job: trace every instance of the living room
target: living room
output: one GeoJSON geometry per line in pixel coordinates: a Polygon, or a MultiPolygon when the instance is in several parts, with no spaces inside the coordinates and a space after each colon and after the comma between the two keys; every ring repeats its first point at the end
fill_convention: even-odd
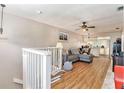
{"type": "MultiPolygon", "coordinates": [[[[88,4],[75,4],[73,5],[69,4],[65,5],[65,4],[60,5],[54,4],[48,5],[36,4],[32,5],[28,4],[4,4],[3,11],[3,17],[2,26],[3,30],[1,30],[0,45],[0,73],[2,74],[0,80],[0,89],[22,89],[22,84],[19,84],[23,78],[23,67],[22,48],[34,48],[55,47],[59,43],[59,47],[63,48],[63,63],[65,66],[65,70],[63,75],[61,79],[54,83],[53,82],[52,88],[70,88],[75,88],[79,89],[80,88],[89,89],[91,88],[98,89],[102,88],[106,74],[111,63],[111,56],[113,52],[113,44],[117,38],[122,38],[122,40],[124,35],[122,35],[124,26],[123,21],[123,12],[117,9],[123,6],[120,4],[111,4],[107,5],[105,4],[101,5],[95,4],[94,5],[88,4]],[[70,65],[65,65],[68,60],[70,65]],[[87,78],[93,76],[91,79],[87,78]],[[72,52],[69,54],[66,52],[72,52]],[[83,81],[80,83],[81,79],[83,81]],[[70,64],[71,62],[74,64],[70,64]],[[75,82],[75,78],[77,78],[76,80],[75,82]]],[[[124,46],[122,41],[122,52],[124,46]]],[[[2,16],[2,11],[1,14],[2,16]]]]}

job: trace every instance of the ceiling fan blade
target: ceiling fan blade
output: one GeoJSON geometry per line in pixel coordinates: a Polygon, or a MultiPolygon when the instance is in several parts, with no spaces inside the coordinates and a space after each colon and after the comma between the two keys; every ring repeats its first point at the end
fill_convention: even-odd
{"type": "Polygon", "coordinates": [[[86,27],[89,28],[95,28],[95,26],[88,26],[90,27],[86,27]]]}

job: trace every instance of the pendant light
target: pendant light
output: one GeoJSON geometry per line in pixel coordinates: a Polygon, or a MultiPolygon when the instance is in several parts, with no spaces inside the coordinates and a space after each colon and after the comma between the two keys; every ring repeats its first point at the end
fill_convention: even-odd
{"type": "Polygon", "coordinates": [[[5,6],[6,8],[6,5],[2,4],[0,4],[2,8],[1,15],[1,21],[0,34],[4,33],[3,32],[3,10],[5,6]]]}

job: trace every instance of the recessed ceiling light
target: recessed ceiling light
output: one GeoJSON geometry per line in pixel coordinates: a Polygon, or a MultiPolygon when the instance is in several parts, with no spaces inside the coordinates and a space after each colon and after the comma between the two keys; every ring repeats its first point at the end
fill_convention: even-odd
{"type": "Polygon", "coordinates": [[[39,10],[35,12],[37,12],[37,14],[42,14],[43,12],[39,10]]]}

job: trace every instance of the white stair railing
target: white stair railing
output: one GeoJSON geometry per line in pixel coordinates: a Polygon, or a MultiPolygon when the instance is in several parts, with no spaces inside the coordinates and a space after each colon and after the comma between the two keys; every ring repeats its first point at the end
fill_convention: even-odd
{"type": "Polygon", "coordinates": [[[56,76],[52,78],[51,76],[53,76],[60,72],[62,68],[62,49],[54,47],[48,47],[50,48],[34,49],[29,49],[23,48],[23,86],[24,88],[35,89],[47,89],[51,88],[51,82],[54,82],[60,79],[60,75],[58,76],[56,76]]]}

